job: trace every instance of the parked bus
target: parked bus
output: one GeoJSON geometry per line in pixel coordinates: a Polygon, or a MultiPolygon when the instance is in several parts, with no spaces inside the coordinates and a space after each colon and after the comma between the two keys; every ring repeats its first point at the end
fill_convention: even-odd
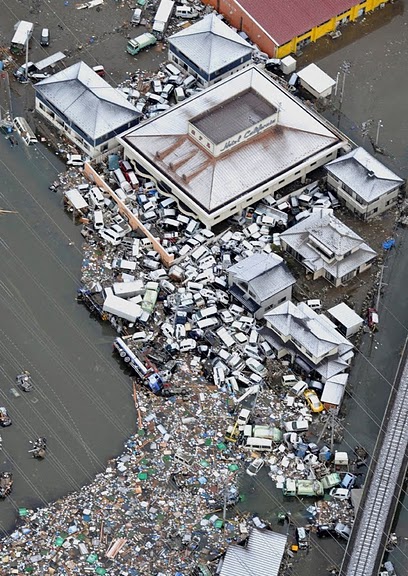
{"type": "Polygon", "coordinates": [[[21,20],[17,23],[15,27],[15,32],[11,42],[10,49],[13,54],[19,55],[25,51],[27,42],[29,42],[33,32],[34,24],[30,22],[21,20]]]}

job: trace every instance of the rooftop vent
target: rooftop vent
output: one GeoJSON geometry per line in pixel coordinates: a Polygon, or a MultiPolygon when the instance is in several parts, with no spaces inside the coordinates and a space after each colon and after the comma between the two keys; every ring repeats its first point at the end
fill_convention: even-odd
{"type": "Polygon", "coordinates": [[[375,172],[371,170],[370,169],[367,173],[368,178],[374,178],[375,176],[375,172]]]}

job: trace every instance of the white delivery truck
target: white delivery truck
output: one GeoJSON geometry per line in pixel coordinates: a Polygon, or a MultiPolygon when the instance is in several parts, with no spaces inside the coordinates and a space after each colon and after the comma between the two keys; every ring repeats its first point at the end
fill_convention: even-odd
{"type": "Polygon", "coordinates": [[[164,34],[173,11],[175,2],[172,0],[161,0],[161,1],[155,16],[154,19],[152,30],[160,34],[164,34]]]}

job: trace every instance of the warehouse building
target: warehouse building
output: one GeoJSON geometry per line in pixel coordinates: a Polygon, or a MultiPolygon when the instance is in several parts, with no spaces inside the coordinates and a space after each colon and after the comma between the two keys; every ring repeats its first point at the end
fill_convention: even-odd
{"type": "Polygon", "coordinates": [[[196,216],[208,227],[240,212],[253,203],[297,180],[304,181],[308,173],[337,157],[339,150],[350,148],[346,138],[326,121],[308,108],[254,65],[220,82],[128,132],[118,139],[124,148],[126,159],[130,160],[139,174],[153,179],[162,193],[176,198],[182,211],[196,216]]]}
{"type": "Polygon", "coordinates": [[[263,51],[273,57],[281,58],[291,53],[295,53],[311,42],[314,42],[323,36],[335,31],[341,26],[349,22],[354,21],[371,11],[379,7],[383,7],[390,0],[288,0],[284,2],[280,0],[268,0],[266,9],[265,0],[203,0],[207,4],[213,6],[229,23],[240,31],[245,32],[252,41],[263,51]]]}
{"type": "Polygon", "coordinates": [[[79,62],[35,84],[35,109],[40,114],[87,155],[93,158],[117,146],[116,137],[140,122],[141,115],[131,103],[127,101],[125,96],[111,86],[84,62],[79,62]]]}
{"type": "Polygon", "coordinates": [[[198,22],[169,37],[169,59],[182,68],[186,70],[195,77],[204,87],[216,83],[242,69],[251,65],[253,48],[241,37],[214,14],[209,14],[198,22]]]}

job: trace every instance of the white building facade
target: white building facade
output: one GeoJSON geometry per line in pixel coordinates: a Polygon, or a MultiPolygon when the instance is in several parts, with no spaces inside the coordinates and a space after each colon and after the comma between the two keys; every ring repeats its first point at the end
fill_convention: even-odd
{"type": "Polygon", "coordinates": [[[82,61],[37,83],[34,87],[36,92],[35,103],[35,110],[89,157],[93,158],[112,149],[117,146],[117,136],[139,123],[141,115],[132,104],[127,101],[126,97],[113,88],[82,61]]]}
{"type": "Polygon", "coordinates": [[[335,158],[340,150],[348,150],[349,144],[343,135],[307,108],[255,66],[251,66],[167,111],[117,139],[123,145],[126,158],[133,163],[138,174],[154,179],[162,193],[176,198],[181,210],[187,214],[196,216],[209,228],[291,183],[297,180],[304,182],[307,174],[335,158]]]}

